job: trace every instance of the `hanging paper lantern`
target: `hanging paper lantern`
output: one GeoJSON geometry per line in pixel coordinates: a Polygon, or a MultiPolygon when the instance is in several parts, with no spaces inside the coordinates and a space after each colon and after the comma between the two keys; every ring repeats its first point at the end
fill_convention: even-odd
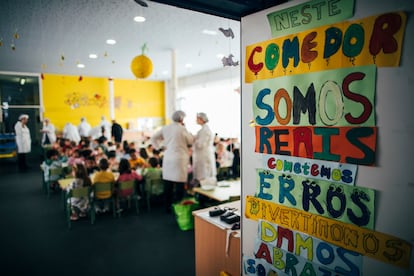
{"type": "Polygon", "coordinates": [[[151,59],[150,59],[144,54],[145,48],[146,50],[146,45],[144,44],[142,48],[142,54],[135,57],[134,58],[131,63],[130,67],[133,74],[138,78],[146,78],[151,75],[153,69],[153,65],[151,59]]]}

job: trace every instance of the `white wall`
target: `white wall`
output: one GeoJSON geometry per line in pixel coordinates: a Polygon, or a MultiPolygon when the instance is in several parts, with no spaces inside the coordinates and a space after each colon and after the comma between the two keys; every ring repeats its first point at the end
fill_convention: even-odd
{"type": "Polygon", "coordinates": [[[196,124],[196,112],[205,112],[208,116],[210,129],[221,137],[229,138],[234,137],[240,138],[241,134],[240,122],[241,118],[240,106],[241,98],[240,93],[234,90],[236,89],[240,90],[240,66],[235,67],[226,67],[220,70],[210,72],[182,79],[179,80],[176,97],[177,103],[177,108],[186,112],[187,116],[185,123],[188,129],[195,134],[201,126],[196,124]]]}
{"type": "MultiPolygon", "coordinates": [[[[414,23],[412,19],[414,8],[414,1],[398,0],[355,0],[355,12],[351,20],[392,11],[407,11],[408,17],[400,67],[377,68],[376,107],[378,133],[376,167],[358,166],[356,185],[376,189],[375,231],[389,234],[413,243],[414,239],[414,181],[410,172],[414,172],[414,162],[410,160],[414,155],[414,148],[412,144],[414,133],[414,92],[413,88],[414,80],[414,58],[413,54],[414,44],[414,23]]],[[[252,108],[252,84],[243,83],[242,79],[242,198],[255,193],[255,168],[261,166],[257,154],[254,154],[255,139],[253,130],[249,125],[249,120],[253,119],[252,108]]],[[[287,3],[247,17],[242,19],[242,57],[245,57],[245,46],[272,38],[266,15],[271,12],[300,4],[306,1],[292,1],[287,3]]],[[[363,269],[363,275],[414,275],[414,262],[412,257],[409,271],[369,258],[364,256],[363,269]]],[[[257,223],[243,217],[242,226],[242,253],[252,252],[254,240],[257,235],[257,223]]],[[[242,75],[244,71],[244,60],[242,60],[242,75]]]]}

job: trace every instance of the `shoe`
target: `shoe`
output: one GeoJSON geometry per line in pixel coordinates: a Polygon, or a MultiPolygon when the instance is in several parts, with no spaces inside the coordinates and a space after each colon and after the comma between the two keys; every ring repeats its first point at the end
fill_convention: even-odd
{"type": "Polygon", "coordinates": [[[86,217],[86,213],[82,212],[80,214],[79,212],[79,217],[84,218],[82,217],[86,217]]]}
{"type": "Polygon", "coordinates": [[[70,218],[70,220],[75,221],[79,219],[80,218],[76,215],[72,214],[70,218]]]}

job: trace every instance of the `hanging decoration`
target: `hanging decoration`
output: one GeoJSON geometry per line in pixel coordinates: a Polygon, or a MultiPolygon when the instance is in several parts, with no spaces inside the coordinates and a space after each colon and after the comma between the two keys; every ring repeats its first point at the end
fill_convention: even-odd
{"type": "Polygon", "coordinates": [[[225,29],[220,27],[219,30],[223,33],[225,37],[232,37],[230,38],[234,39],[234,34],[231,28],[225,29]]]}
{"type": "Polygon", "coordinates": [[[145,50],[147,50],[147,48],[146,44],[144,44],[141,49],[142,49],[142,54],[135,57],[134,58],[131,63],[130,67],[133,74],[138,78],[147,78],[152,73],[153,67],[152,61],[145,54],[145,50]]]}
{"type": "Polygon", "coordinates": [[[224,67],[227,66],[237,66],[239,65],[239,61],[233,61],[233,56],[234,58],[233,54],[231,54],[227,57],[223,57],[222,60],[222,62],[224,67]]]}

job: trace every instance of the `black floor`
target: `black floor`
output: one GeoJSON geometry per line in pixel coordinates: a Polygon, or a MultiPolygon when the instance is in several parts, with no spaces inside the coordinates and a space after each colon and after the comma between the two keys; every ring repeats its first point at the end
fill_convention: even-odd
{"type": "Polygon", "coordinates": [[[60,193],[52,194],[49,200],[41,190],[42,176],[39,167],[40,161],[36,156],[32,156],[32,167],[29,172],[18,173],[16,161],[6,160],[0,160],[0,208],[1,212],[0,235],[0,275],[167,275],[195,275],[194,230],[181,231],[178,227],[173,214],[165,214],[163,206],[154,206],[149,213],[143,204],[140,214],[126,213],[122,218],[114,218],[109,214],[97,216],[95,224],[91,225],[89,220],[85,218],[72,224],[72,229],[68,229],[64,215],[60,193]]]}

